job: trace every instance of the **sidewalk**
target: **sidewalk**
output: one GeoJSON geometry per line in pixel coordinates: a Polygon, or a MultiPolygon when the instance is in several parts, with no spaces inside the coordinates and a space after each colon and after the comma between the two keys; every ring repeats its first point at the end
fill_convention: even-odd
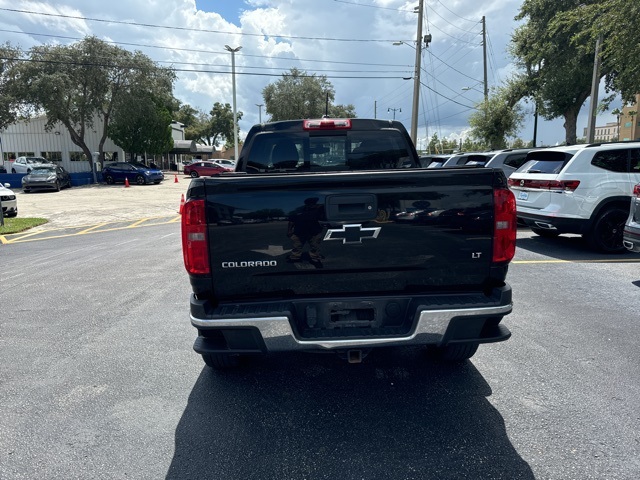
{"type": "Polygon", "coordinates": [[[165,217],[178,214],[182,195],[186,194],[191,178],[174,172],[165,172],[165,180],[157,185],[139,185],[133,184],[129,187],[119,184],[113,185],[97,184],[75,187],[57,192],[36,192],[27,194],[19,190],[14,190],[17,198],[19,218],[31,217],[46,218],[49,222],[30,231],[46,230],[54,228],[72,227],[155,217],[165,217]]]}

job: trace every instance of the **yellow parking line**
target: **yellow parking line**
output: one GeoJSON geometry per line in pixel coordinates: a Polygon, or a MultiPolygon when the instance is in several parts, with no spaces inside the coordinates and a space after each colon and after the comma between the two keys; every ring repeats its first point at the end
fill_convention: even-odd
{"type": "Polygon", "coordinates": [[[140,220],[139,220],[128,226],[127,228],[134,228],[147,221],[150,218],[145,218],[140,220]]]}
{"type": "Polygon", "coordinates": [[[98,228],[99,228],[109,224],[107,223],[101,223],[103,224],[96,225],[94,226],[78,232],[75,234],[85,234],[90,232],[98,228]]]}
{"type": "MultiPolygon", "coordinates": [[[[32,233],[27,235],[23,235],[17,238],[8,239],[4,236],[0,236],[0,242],[3,244],[8,244],[30,242],[37,241],[70,237],[79,235],[80,234],[89,234],[114,231],[160,225],[175,223],[177,219],[173,218],[163,222],[147,224],[143,224],[143,222],[153,219],[167,218],[165,217],[152,217],[133,222],[135,224],[118,227],[102,229],[98,230],[98,228],[110,223],[105,223],[88,228],[81,231],[67,234],[55,235],[46,235],[52,231],[65,230],[64,228],[50,230],[32,233]],[[28,238],[39,234],[45,234],[45,236],[37,238],[28,238]]],[[[112,223],[123,223],[121,222],[109,222],[112,223]]]]}
{"type": "Polygon", "coordinates": [[[40,232],[34,232],[26,234],[16,238],[16,239],[7,240],[6,244],[7,243],[11,243],[15,240],[17,240],[19,241],[25,238],[40,234],[41,233],[45,233],[42,231],[38,231],[40,232]]]}

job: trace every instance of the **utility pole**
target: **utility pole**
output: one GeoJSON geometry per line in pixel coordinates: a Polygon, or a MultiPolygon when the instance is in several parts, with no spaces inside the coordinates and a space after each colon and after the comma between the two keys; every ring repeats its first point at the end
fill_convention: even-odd
{"type": "Polygon", "coordinates": [[[259,109],[259,121],[260,125],[262,123],[261,114],[261,109],[263,105],[264,104],[255,104],[259,109]]]}
{"type": "Polygon", "coordinates": [[[235,66],[235,53],[239,51],[242,47],[240,46],[233,48],[228,45],[225,45],[225,49],[231,53],[232,63],[232,78],[233,100],[233,117],[234,139],[234,160],[237,161],[238,159],[238,130],[237,119],[236,96],[236,89],[235,66]]]}
{"type": "Polygon", "coordinates": [[[591,91],[590,113],[589,115],[587,133],[587,143],[593,143],[595,138],[596,116],[597,112],[598,92],[600,73],[601,55],[600,55],[603,39],[601,33],[596,41],[594,64],[591,91]]]}
{"type": "Polygon", "coordinates": [[[416,53],[414,77],[414,86],[412,112],[411,130],[410,135],[415,146],[417,143],[417,131],[418,119],[419,99],[420,83],[421,61],[421,54],[423,38],[422,37],[422,25],[424,0],[419,0],[419,4],[417,12],[418,14],[417,39],[416,44],[416,53]]]}
{"type": "Polygon", "coordinates": [[[485,104],[488,100],[488,92],[487,69],[487,49],[486,26],[486,20],[484,15],[482,18],[482,35],[483,41],[482,39],[483,49],[483,65],[484,75],[483,79],[484,87],[484,98],[485,104]]]}
{"type": "Polygon", "coordinates": [[[395,120],[395,112],[397,111],[402,112],[401,108],[388,108],[388,112],[391,111],[393,111],[393,120],[395,120]]]}
{"type": "Polygon", "coordinates": [[[378,118],[377,117],[377,101],[374,101],[374,119],[378,118]]]}

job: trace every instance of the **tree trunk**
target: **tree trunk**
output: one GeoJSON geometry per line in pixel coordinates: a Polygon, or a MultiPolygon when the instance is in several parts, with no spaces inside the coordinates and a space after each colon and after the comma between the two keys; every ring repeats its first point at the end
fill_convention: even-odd
{"type": "Polygon", "coordinates": [[[570,109],[564,112],[564,117],[565,139],[567,145],[575,145],[577,142],[577,136],[576,132],[577,128],[577,114],[574,109],[570,109]]]}

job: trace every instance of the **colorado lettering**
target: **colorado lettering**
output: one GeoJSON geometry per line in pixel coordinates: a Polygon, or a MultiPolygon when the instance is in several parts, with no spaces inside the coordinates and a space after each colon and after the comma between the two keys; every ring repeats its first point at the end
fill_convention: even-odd
{"type": "Polygon", "coordinates": [[[273,260],[267,260],[265,261],[251,261],[229,262],[222,262],[222,268],[242,268],[263,267],[273,267],[277,266],[277,261],[273,260]]]}

